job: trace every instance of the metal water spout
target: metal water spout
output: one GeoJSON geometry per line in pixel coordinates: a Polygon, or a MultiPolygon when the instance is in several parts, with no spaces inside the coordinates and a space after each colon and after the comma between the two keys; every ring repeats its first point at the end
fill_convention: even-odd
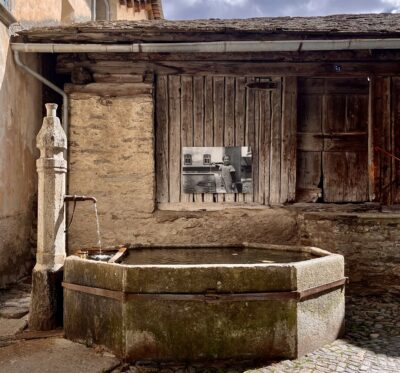
{"type": "Polygon", "coordinates": [[[96,220],[98,243],[98,244],[101,254],[102,250],[101,236],[100,229],[99,216],[97,206],[97,200],[96,198],[92,196],[76,195],[65,195],[64,198],[64,203],[67,202],[74,202],[74,205],[70,221],[68,225],[65,230],[65,232],[67,232],[72,223],[76,207],[77,202],[90,201],[94,202],[94,209],[96,220]]]}
{"type": "Polygon", "coordinates": [[[88,201],[90,200],[94,202],[95,203],[97,203],[97,201],[95,197],[91,196],[69,195],[65,195],[64,198],[64,202],[71,202],[88,201]]]}
{"type": "Polygon", "coordinates": [[[96,198],[92,196],[76,195],[65,195],[64,198],[64,202],[74,202],[74,205],[70,221],[67,226],[65,230],[65,232],[67,232],[72,223],[73,220],[77,202],[92,201],[95,205],[97,204],[97,200],[96,198]]]}

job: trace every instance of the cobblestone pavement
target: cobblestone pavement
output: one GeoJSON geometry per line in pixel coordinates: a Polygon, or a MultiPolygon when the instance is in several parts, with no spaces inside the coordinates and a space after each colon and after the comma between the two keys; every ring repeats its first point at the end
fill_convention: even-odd
{"type": "Polygon", "coordinates": [[[252,362],[208,364],[207,366],[165,365],[141,362],[135,364],[119,366],[113,373],[125,372],[136,373],[150,373],[154,372],[171,373],[253,373],[330,372],[362,372],[371,373],[400,372],[400,298],[389,295],[379,297],[347,297],[346,320],[346,333],[343,339],[337,341],[297,360],[292,361],[288,360],[263,366],[252,362]]]}

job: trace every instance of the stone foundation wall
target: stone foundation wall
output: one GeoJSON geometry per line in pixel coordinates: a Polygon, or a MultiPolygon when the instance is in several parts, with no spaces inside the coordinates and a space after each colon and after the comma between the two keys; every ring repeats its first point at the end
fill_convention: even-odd
{"type": "MultiPolygon", "coordinates": [[[[350,278],[350,291],[377,292],[388,291],[400,293],[400,242],[400,215],[369,214],[306,213],[302,210],[287,208],[228,208],[215,211],[160,211],[156,209],[155,200],[153,94],[151,85],[139,94],[126,94],[115,97],[89,93],[96,85],[84,88],[69,87],[71,100],[69,194],[83,194],[95,196],[98,200],[102,237],[104,246],[128,243],[229,243],[254,242],[280,244],[297,244],[312,245],[345,255],[347,274],[350,278]]],[[[74,219],[68,235],[68,247],[70,253],[79,249],[96,245],[96,224],[92,202],[78,203],[74,219]]],[[[107,92],[104,83],[101,88],[107,92]]],[[[132,83],[132,92],[136,89],[132,83]]]]}
{"type": "Polygon", "coordinates": [[[379,294],[389,292],[400,294],[400,214],[373,213],[350,214],[326,213],[308,213],[299,215],[299,225],[301,237],[301,244],[316,246],[326,250],[344,255],[346,266],[346,275],[350,278],[349,291],[356,293],[370,294],[375,293],[379,294]]]}

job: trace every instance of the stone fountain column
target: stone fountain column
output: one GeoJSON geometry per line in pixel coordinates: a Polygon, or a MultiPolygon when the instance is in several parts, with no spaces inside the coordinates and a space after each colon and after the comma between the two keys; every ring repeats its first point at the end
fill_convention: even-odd
{"type": "Polygon", "coordinates": [[[62,314],[62,290],[61,286],[62,274],[61,270],[66,256],[65,241],[65,221],[64,198],[66,190],[66,181],[67,163],[64,156],[67,145],[66,135],[56,114],[57,104],[46,104],[47,114],[43,121],[43,125],[37,136],[37,146],[40,151],[40,157],[37,161],[38,183],[38,236],[36,263],[32,276],[32,297],[29,321],[29,328],[33,330],[49,330],[55,328],[58,320],[62,314]]]}

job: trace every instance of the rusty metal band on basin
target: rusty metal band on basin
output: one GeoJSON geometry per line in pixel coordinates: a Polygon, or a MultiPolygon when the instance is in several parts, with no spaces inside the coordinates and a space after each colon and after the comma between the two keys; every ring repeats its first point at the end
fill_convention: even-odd
{"type": "Polygon", "coordinates": [[[348,278],[346,277],[339,280],[301,291],[277,292],[243,293],[216,293],[212,291],[199,294],[157,293],[133,293],[86,286],[63,282],[62,286],[66,289],[79,292],[108,298],[124,302],[131,300],[145,300],[154,299],[170,301],[189,301],[212,302],[250,301],[279,300],[286,300],[291,299],[301,301],[311,298],[316,295],[342,287],[348,282],[348,278]]]}

